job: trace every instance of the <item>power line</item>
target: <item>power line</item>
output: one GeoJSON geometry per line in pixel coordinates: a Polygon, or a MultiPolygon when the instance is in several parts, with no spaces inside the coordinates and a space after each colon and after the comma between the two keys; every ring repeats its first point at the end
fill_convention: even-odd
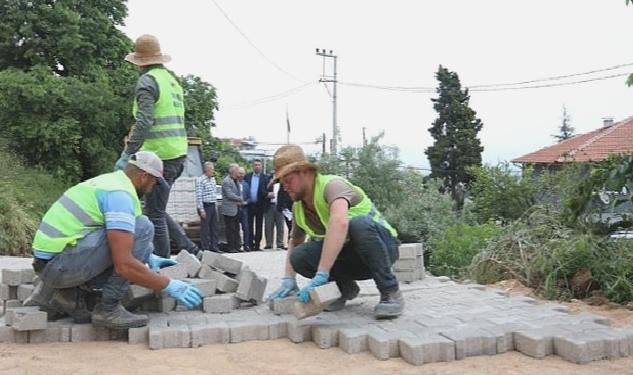
{"type": "Polygon", "coordinates": [[[216,7],[222,14],[225,18],[237,31],[265,60],[279,71],[285,75],[299,82],[306,83],[306,81],[300,79],[295,76],[284,69],[272,60],[266,56],[263,51],[254,44],[250,39],[239,27],[228,15],[219,4],[216,0],[212,0],[212,1],[216,7]]]}
{"type": "Polygon", "coordinates": [[[250,100],[238,103],[228,105],[223,109],[228,110],[236,110],[249,108],[258,105],[278,100],[297,94],[302,91],[309,86],[315,85],[315,83],[308,82],[301,85],[284,91],[277,94],[250,100]]]}
{"type": "MultiPolygon", "coordinates": [[[[463,86],[473,92],[482,91],[503,91],[520,89],[541,88],[551,87],[572,85],[602,80],[624,76],[630,73],[621,73],[573,81],[538,85],[530,85],[534,83],[553,81],[582,76],[619,69],[623,67],[633,66],[633,62],[624,64],[619,64],[611,67],[584,72],[571,74],[548,77],[525,81],[509,83],[488,84],[463,86]]],[[[434,94],[438,90],[434,87],[412,86],[402,86],[382,85],[348,82],[339,82],[340,84],[353,87],[367,88],[391,91],[414,93],[434,94]]]]}

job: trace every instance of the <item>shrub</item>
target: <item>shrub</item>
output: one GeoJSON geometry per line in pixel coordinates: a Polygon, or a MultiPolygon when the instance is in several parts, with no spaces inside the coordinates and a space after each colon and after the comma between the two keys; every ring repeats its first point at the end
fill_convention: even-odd
{"type": "Polygon", "coordinates": [[[488,224],[472,226],[465,224],[461,224],[455,226],[449,227],[442,235],[440,239],[433,244],[433,256],[431,268],[431,272],[435,275],[443,275],[458,279],[464,275],[472,261],[473,257],[485,248],[489,240],[500,233],[500,229],[494,224],[488,224]]]}

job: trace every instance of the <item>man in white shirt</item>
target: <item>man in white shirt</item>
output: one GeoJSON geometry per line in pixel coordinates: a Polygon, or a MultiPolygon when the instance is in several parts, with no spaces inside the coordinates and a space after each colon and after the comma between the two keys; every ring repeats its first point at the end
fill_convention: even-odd
{"type": "Polygon", "coordinates": [[[201,242],[201,249],[208,250],[215,252],[219,252],[218,238],[219,230],[219,225],[216,207],[216,181],[214,176],[215,172],[214,165],[211,161],[204,163],[204,174],[198,177],[195,182],[195,188],[197,211],[201,219],[201,228],[200,232],[201,242]]]}

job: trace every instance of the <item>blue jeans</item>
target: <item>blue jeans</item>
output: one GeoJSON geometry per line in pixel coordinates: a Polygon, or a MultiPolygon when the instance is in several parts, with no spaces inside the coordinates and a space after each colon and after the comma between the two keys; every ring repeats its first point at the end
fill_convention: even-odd
{"type": "MultiPolygon", "coordinates": [[[[373,279],[379,291],[392,291],[398,288],[398,281],[391,269],[392,265],[399,258],[398,241],[383,226],[375,222],[368,216],[354,217],[349,222],[347,239],[330,272],[330,280],[340,282],[359,280],[373,279]]],[[[323,241],[309,241],[294,248],[290,257],[290,263],[296,272],[307,278],[313,278],[317,272],[323,245],[323,241]]]]}
{"type": "Polygon", "coordinates": [[[171,235],[179,249],[186,249],[190,252],[195,253],[197,249],[194,243],[188,238],[180,227],[166,212],[167,204],[171,188],[175,181],[183,171],[185,158],[184,156],[179,158],[163,161],[163,174],[167,184],[166,186],[157,184],[150,193],[146,194],[144,198],[145,204],[144,209],[144,213],[154,225],[155,232],[154,239],[154,251],[156,255],[164,257],[169,257],[171,252],[170,241],[171,235]]]}
{"type": "MultiPolygon", "coordinates": [[[[113,262],[106,235],[106,230],[103,228],[95,230],[79,241],[76,246],[67,248],[50,260],[39,275],[44,284],[49,288],[60,289],[77,287],[86,284],[94,288],[102,288],[102,302],[106,305],[113,305],[117,303],[127,294],[129,287],[129,281],[117,274],[114,270],[113,262]]],[[[134,238],[134,245],[132,251],[134,258],[146,264],[153,249],[154,227],[146,216],[142,215],[136,218],[134,238]]]]}

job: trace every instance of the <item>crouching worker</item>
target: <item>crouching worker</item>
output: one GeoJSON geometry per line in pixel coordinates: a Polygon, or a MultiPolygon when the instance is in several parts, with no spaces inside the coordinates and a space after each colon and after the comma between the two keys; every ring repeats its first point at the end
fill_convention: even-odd
{"type": "Polygon", "coordinates": [[[295,145],[287,145],[278,149],[274,155],[275,178],[279,180],[293,201],[293,225],[282,286],[271,295],[268,299],[282,298],[298,292],[299,300],[309,302],[309,291],[330,281],[335,281],[343,296],[325,310],[333,311],[342,309],[347,301],[356,297],[360,291],[356,280],[373,279],[380,293],[380,300],[374,309],[375,318],[395,318],[403,312],[404,302],[397,279],[390,268],[399,256],[397,233],[385,220],[362,190],[341,177],[319,174],[316,166],[308,161],[302,149],[295,145]],[[299,292],[295,278],[296,272],[312,280],[299,292]],[[310,236],[311,241],[305,242],[306,234],[310,236]]]}
{"type": "Polygon", "coordinates": [[[44,216],[33,241],[34,268],[40,279],[32,296],[26,301],[24,305],[37,305],[50,314],[68,314],[78,323],[92,322],[94,326],[122,329],[145,326],[149,320],[146,315],[131,314],[120,302],[128,293],[130,282],[158,291],[164,291],[190,309],[202,303],[199,289],[179,280],[172,280],[155,272],[159,267],[176,263],[172,260],[160,258],[152,254],[154,229],[148,218],[142,215],[139,197],[151,191],[155,184],[163,182],[163,163],[153,152],[141,151],[131,156],[125,170],[101,175],[71,187],[55,202],[44,216]],[[83,290],[102,289],[102,296],[92,312],[88,311],[83,296],[83,290]]]}

